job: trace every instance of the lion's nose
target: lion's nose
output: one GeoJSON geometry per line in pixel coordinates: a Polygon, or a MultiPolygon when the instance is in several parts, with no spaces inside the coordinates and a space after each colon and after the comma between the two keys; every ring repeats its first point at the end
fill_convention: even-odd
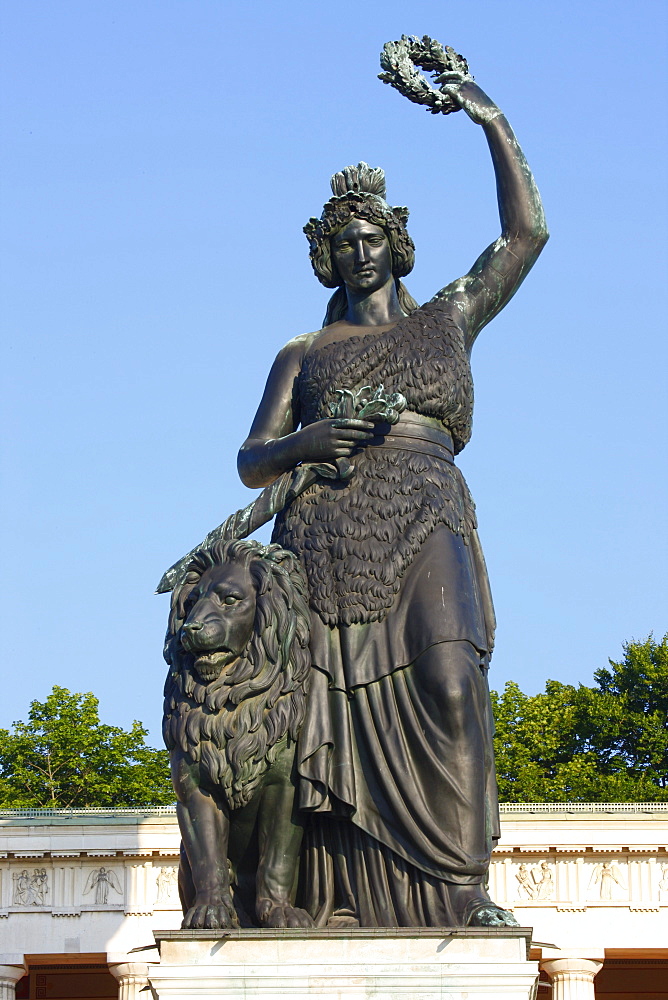
{"type": "Polygon", "coordinates": [[[184,623],[183,627],[186,631],[193,632],[202,630],[204,627],[204,623],[199,621],[193,621],[184,623]]]}

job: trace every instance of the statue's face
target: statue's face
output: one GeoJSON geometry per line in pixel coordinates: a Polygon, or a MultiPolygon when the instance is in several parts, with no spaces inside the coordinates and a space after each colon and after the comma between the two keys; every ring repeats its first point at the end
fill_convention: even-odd
{"type": "Polygon", "coordinates": [[[331,238],[331,249],[332,259],[341,278],[348,289],[358,292],[372,292],[384,286],[392,276],[392,256],[388,238],[382,228],[363,219],[353,218],[342,230],[331,238]]]}

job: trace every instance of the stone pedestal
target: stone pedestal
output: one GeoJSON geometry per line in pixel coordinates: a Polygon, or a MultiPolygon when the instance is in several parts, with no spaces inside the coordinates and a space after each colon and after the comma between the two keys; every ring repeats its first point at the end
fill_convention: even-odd
{"type": "Polygon", "coordinates": [[[216,931],[155,931],[160,951],[160,964],[149,969],[149,981],[158,1000],[221,1000],[247,1000],[251,998],[303,1000],[316,997],[320,1000],[431,1000],[475,998],[479,1000],[529,1000],[538,974],[538,963],[527,960],[531,934],[530,929],[505,927],[460,929],[299,929],[216,931]]]}

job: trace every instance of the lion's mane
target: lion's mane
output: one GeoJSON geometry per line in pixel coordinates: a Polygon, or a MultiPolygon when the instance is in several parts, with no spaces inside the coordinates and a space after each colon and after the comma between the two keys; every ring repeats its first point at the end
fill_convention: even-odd
{"type": "Polygon", "coordinates": [[[168,749],[179,748],[193,763],[198,762],[211,783],[221,789],[231,808],[239,808],[248,803],[284,737],[296,740],[304,715],[310,665],[308,642],[310,626],[306,577],[296,557],[278,545],[238,540],[216,543],[210,548],[198,550],[188,568],[184,582],[174,590],[164,655],[170,667],[165,687],[163,734],[168,749]],[[207,569],[231,560],[247,565],[255,586],[257,599],[254,631],[243,654],[224,669],[216,680],[204,684],[193,669],[194,657],[181,646],[180,631],[187,616],[190,595],[207,569]]]}

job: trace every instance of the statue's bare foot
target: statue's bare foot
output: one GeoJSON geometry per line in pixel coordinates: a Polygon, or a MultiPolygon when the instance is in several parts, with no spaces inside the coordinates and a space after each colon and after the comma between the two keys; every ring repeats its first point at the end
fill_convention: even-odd
{"type": "Polygon", "coordinates": [[[486,926],[490,927],[501,926],[519,926],[512,913],[500,907],[491,900],[485,888],[480,883],[471,885],[450,885],[450,898],[458,921],[457,926],[486,926]]]}
{"type": "Polygon", "coordinates": [[[488,902],[482,902],[474,906],[469,906],[465,926],[482,927],[519,926],[518,922],[512,913],[496,905],[491,900],[488,902]]]}
{"type": "Polygon", "coordinates": [[[350,914],[337,914],[335,913],[327,920],[327,928],[345,928],[358,927],[360,926],[358,918],[350,914]]]}
{"type": "Polygon", "coordinates": [[[196,904],[188,910],[182,922],[182,929],[208,929],[229,928],[238,927],[238,919],[231,898],[227,897],[215,904],[196,904]]]}
{"type": "Polygon", "coordinates": [[[267,927],[314,927],[314,922],[305,910],[286,904],[278,904],[264,898],[258,903],[257,912],[258,919],[261,925],[267,927]]]}

